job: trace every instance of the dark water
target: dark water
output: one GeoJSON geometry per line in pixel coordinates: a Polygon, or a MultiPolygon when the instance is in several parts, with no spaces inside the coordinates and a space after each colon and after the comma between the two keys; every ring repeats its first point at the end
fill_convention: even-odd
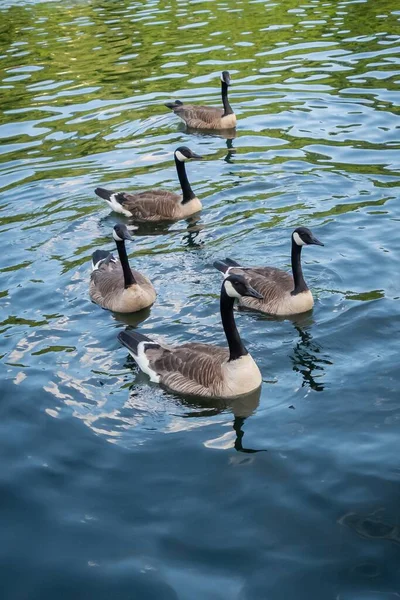
{"type": "Polygon", "coordinates": [[[0,220],[2,235],[0,278],[2,350],[0,419],[1,597],[8,600],[100,599],[191,600],[390,600],[400,597],[399,323],[400,7],[397,0],[278,2],[156,2],[102,1],[28,2],[5,0],[0,12],[1,104],[0,220]],[[254,263],[288,267],[291,229],[307,224],[326,245],[304,249],[304,271],[317,299],[313,315],[284,321],[247,314],[238,315],[240,329],[264,376],[261,398],[232,406],[194,405],[150,385],[116,341],[117,332],[129,324],[175,343],[193,339],[224,343],[218,312],[219,274],[211,268],[213,260],[228,255],[254,263]],[[138,235],[129,249],[132,264],[152,277],[160,295],[148,315],[116,317],[88,302],[89,258],[95,247],[111,247],[110,231],[117,218],[92,191],[99,184],[140,190],[153,185],[178,188],[171,153],[181,143],[206,156],[204,163],[188,165],[190,180],[205,206],[199,222],[190,228],[184,220],[153,235],[138,235]],[[219,72],[228,67],[232,76],[231,101],[239,117],[236,139],[188,134],[162,104],[171,97],[219,103],[219,72]]]}

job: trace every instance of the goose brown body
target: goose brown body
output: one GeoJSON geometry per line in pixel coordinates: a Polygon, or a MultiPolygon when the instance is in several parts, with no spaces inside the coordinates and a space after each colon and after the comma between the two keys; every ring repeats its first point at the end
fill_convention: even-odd
{"type": "Polygon", "coordinates": [[[124,275],[120,261],[114,258],[106,264],[101,264],[97,269],[92,272],[89,288],[89,292],[91,300],[103,308],[116,312],[127,313],[136,312],[152,305],[156,298],[156,292],[149,279],[139,272],[133,269],[130,270],[136,282],[125,289],[124,275]]]}
{"type": "Polygon", "coordinates": [[[96,250],[92,256],[92,271],[89,286],[89,293],[91,300],[103,308],[116,312],[131,313],[139,311],[152,305],[156,298],[156,291],[148,278],[130,267],[125,245],[125,240],[133,240],[126,224],[116,224],[113,230],[113,237],[116,243],[118,254],[118,258],[108,251],[96,250]]]}
{"type": "Polygon", "coordinates": [[[182,193],[181,195],[171,191],[159,189],[154,189],[136,193],[116,192],[98,187],[95,191],[96,195],[104,199],[112,210],[125,216],[130,217],[137,222],[151,222],[174,221],[186,218],[201,210],[202,204],[193,192],[188,179],[184,162],[191,160],[199,160],[203,158],[186,147],[182,146],[175,150],[174,155],[178,178],[181,186],[182,193]]]}
{"type": "Polygon", "coordinates": [[[223,108],[199,105],[185,104],[178,100],[172,102],[168,102],[164,105],[170,109],[179,117],[183,120],[190,129],[209,130],[217,130],[232,129],[236,127],[237,120],[228,99],[228,88],[230,84],[230,76],[228,71],[221,72],[221,93],[223,108]]]}
{"type": "Polygon", "coordinates": [[[240,268],[232,267],[227,269],[227,274],[235,274],[242,275],[250,285],[264,297],[261,299],[243,297],[239,301],[239,305],[269,314],[274,314],[280,316],[302,313],[312,309],[314,302],[312,294],[309,289],[305,290],[294,295],[293,292],[295,286],[293,276],[289,273],[279,269],[271,267],[250,267],[240,268]]]}
{"type": "Polygon", "coordinates": [[[176,105],[172,107],[173,112],[184,121],[189,128],[204,130],[213,130],[232,129],[236,127],[237,122],[236,115],[233,113],[225,115],[224,109],[216,107],[189,105],[183,104],[181,105],[176,105]]]}
{"type": "Polygon", "coordinates": [[[220,303],[221,317],[229,348],[194,342],[175,346],[168,346],[158,343],[135,331],[123,331],[117,336],[121,342],[129,351],[143,372],[147,373],[154,382],[159,383],[169,390],[183,394],[216,398],[233,398],[247,394],[259,388],[262,382],[260,371],[240,339],[236,326],[233,314],[234,299],[244,295],[259,297],[258,293],[247,284],[243,277],[233,275],[228,277],[222,285],[220,303]]]}
{"type": "Polygon", "coordinates": [[[172,191],[160,190],[150,190],[134,194],[124,192],[116,194],[115,200],[120,204],[124,214],[137,222],[159,222],[171,220],[172,221],[183,219],[201,210],[203,205],[196,196],[186,203],[182,203],[182,196],[172,191]]]}
{"type": "Polygon", "coordinates": [[[146,352],[150,368],[156,372],[158,376],[157,381],[169,390],[191,395],[213,397],[236,397],[250,392],[260,387],[261,383],[261,374],[255,362],[249,354],[238,359],[233,363],[229,361],[229,352],[227,348],[197,343],[189,343],[174,347],[166,347],[150,348],[146,352]]]}
{"type": "Polygon", "coordinates": [[[292,234],[291,254],[292,274],[274,267],[244,267],[228,258],[223,261],[217,261],[213,264],[217,269],[223,272],[225,276],[236,275],[244,277],[248,284],[260,294],[261,298],[243,297],[239,299],[239,304],[248,308],[272,315],[285,316],[307,312],[313,308],[314,302],[313,296],[306,283],[303,276],[301,262],[301,250],[304,245],[323,245],[312,233],[307,227],[299,227],[292,234]]]}

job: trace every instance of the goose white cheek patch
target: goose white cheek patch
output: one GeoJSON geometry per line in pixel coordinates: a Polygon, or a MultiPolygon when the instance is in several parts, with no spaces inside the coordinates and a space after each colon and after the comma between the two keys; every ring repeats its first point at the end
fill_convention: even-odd
{"type": "Polygon", "coordinates": [[[294,232],[293,234],[293,238],[296,244],[300,246],[306,245],[305,244],[305,243],[301,238],[297,232],[294,232]]]}
{"type": "Polygon", "coordinates": [[[233,298],[241,298],[240,294],[236,291],[231,282],[225,280],[224,284],[225,290],[228,295],[229,296],[233,298]]]}
{"type": "Polygon", "coordinates": [[[115,241],[122,241],[124,240],[120,237],[118,235],[114,229],[113,231],[113,237],[115,241]]]}
{"type": "Polygon", "coordinates": [[[181,162],[185,162],[185,161],[189,160],[188,157],[184,156],[180,151],[176,151],[175,154],[176,158],[181,162]]]}

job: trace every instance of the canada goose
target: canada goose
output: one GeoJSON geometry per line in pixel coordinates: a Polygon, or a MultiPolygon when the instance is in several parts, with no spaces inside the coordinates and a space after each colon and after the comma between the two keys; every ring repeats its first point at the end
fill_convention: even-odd
{"type": "Polygon", "coordinates": [[[121,331],[118,336],[119,341],[126,347],[137,363],[141,370],[150,376],[151,381],[159,383],[171,391],[191,395],[218,398],[231,398],[248,393],[260,387],[262,381],[259,369],[242,342],[235,323],[233,311],[234,300],[246,296],[261,298],[260,294],[251,287],[242,276],[232,275],[226,278],[221,286],[220,307],[221,318],[229,349],[208,344],[196,343],[188,343],[177,346],[164,346],[135,331],[121,331]]]}
{"type": "Polygon", "coordinates": [[[301,251],[303,246],[312,244],[323,246],[324,244],[317,239],[307,227],[298,227],[292,234],[291,253],[292,275],[282,270],[272,267],[242,267],[236,262],[230,259],[215,262],[214,266],[228,277],[232,274],[239,274],[245,277],[246,281],[262,296],[262,300],[244,297],[240,299],[239,304],[243,306],[273,315],[288,315],[301,313],[310,310],[314,303],[313,297],[304,280],[301,265],[301,251]]]}
{"type": "Polygon", "coordinates": [[[115,192],[96,187],[95,194],[105,200],[112,210],[140,222],[158,222],[168,220],[177,220],[185,218],[201,210],[202,204],[193,192],[188,180],[184,163],[189,160],[201,160],[202,158],[187,147],[181,146],[175,150],[174,157],[178,176],[182,191],[182,196],[171,191],[157,189],[131,194],[123,192],[115,192]]]}
{"type": "Polygon", "coordinates": [[[230,129],[236,127],[236,117],[230,105],[228,98],[228,87],[231,83],[229,71],[223,71],[221,74],[221,92],[223,105],[223,109],[221,108],[206,106],[200,106],[185,104],[178,100],[165,103],[165,106],[170,109],[185,122],[188,127],[195,129],[211,129],[215,130],[224,129],[230,129]]]}
{"type": "Polygon", "coordinates": [[[152,305],[156,298],[156,292],[149,279],[137,271],[130,268],[124,240],[133,240],[125,224],[117,224],[113,230],[113,237],[116,243],[119,259],[115,258],[112,253],[102,250],[96,250],[92,256],[92,270],[90,281],[89,292],[91,300],[105,309],[122,313],[131,313],[139,311],[152,305]]]}

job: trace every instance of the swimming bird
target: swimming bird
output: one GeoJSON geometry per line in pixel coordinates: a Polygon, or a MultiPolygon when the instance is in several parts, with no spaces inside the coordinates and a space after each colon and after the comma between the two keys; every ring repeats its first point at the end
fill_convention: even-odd
{"type": "Polygon", "coordinates": [[[186,173],[185,162],[191,160],[199,160],[203,158],[184,145],[175,150],[174,157],[178,176],[182,191],[182,196],[172,191],[156,189],[137,193],[115,192],[100,187],[95,189],[96,195],[104,199],[112,210],[140,222],[150,222],[171,221],[183,219],[201,210],[202,204],[192,190],[186,173]]]}
{"type": "Polygon", "coordinates": [[[223,261],[215,261],[214,266],[228,277],[233,274],[242,275],[246,280],[262,297],[261,299],[244,297],[240,299],[239,304],[246,307],[269,314],[281,316],[302,313],[312,309],[314,302],[313,297],[303,277],[301,262],[301,255],[302,247],[306,245],[315,245],[324,246],[307,227],[299,227],[293,231],[291,238],[291,253],[292,275],[282,270],[272,267],[243,267],[238,263],[228,258],[223,261]]]}
{"type": "Polygon", "coordinates": [[[228,100],[228,88],[231,83],[230,75],[228,71],[221,72],[221,92],[223,108],[212,107],[208,106],[198,106],[189,104],[185,104],[178,100],[165,103],[165,106],[170,109],[185,122],[188,127],[195,129],[210,129],[214,130],[229,129],[235,128],[237,120],[228,100]]]}
{"type": "Polygon", "coordinates": [[[177,393],[214,398],[231,398],[252,392],[260,387],[262,380],[259,368],[243,344],[235,324],[233,311],[234,301],[243,297],[261,298],[260,294],[251,287],[241,275],[231,275],[226,278],[222,285],[220,297],[220,310],[222,322],[229,348],[195,342],[186,343],[178,346],[163,345],[135,331],[121,331],[117,338],[128,350],[142,371],[150,376],[151,381],[159,383],[169,390],[177,393]]]}
{"type": "Polygon", "coordinates": [[[115,258],[113,254],[104,250],[96,250],[92,256],[92,271],[90,280],[89,293],[92,301],[104,308],[115,312],[130,313],[136,312],[152,305],[156,298],[156,292],[150,280],[139,272],[130,268],[125,246],[125,240],[133,240],[126,225],[118,223],[113,230],[113,237],[116,243],[119,259],[115,258]]]}

